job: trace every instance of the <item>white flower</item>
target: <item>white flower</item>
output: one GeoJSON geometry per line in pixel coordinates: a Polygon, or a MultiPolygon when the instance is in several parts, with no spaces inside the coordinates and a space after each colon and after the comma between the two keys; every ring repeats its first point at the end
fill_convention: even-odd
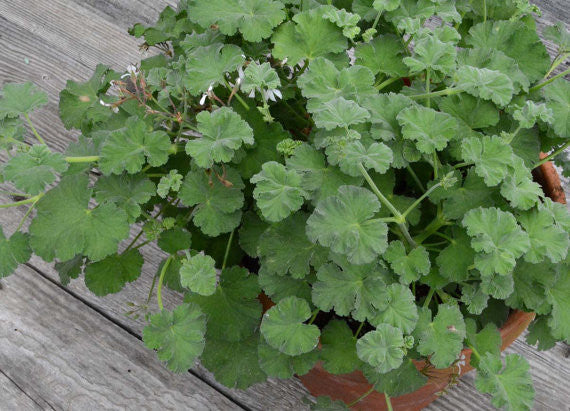
{"type": "Polygon", "coordinates": [[[110,103],[105,103],[101,98],[99,102],[102,106],[109,107],[110,107],[114,113],[118,113],[119,112],[119,108],[110,103]]]}
{"type": "Polygon", "coordinates": [[[204,105],[205,104],[206,98],[211,97],[213,89],[213,82],[209,87],[207,91],[202,95],[200,100],[199,103],[200,105],[204,105]]]}
{"type": "Polygon", "coordinates": [[[460,376],[461,372],[461,367],[466,365],[466,361],[465,360],[466,358],[464,354],[461,354],[461,355],[457,364],[458,369],[458,373],[460,376]]]}
{"type": "Polygon", "coordinates": [[[263,92],[263,93],[265,101],[270,100],[276,102],[278,98],[279,99],[282,99],[282,93],[277,89],[269,89],[263,92]]]}
{"type": "Polygon", "coordinates": [[[139,69],[134,65],[130,64],[131,65],[128,65],[126,70],[127,72],[120,77],[123,78],[130,76],[133,77],[137,77],[140,73],[139,69]]]}

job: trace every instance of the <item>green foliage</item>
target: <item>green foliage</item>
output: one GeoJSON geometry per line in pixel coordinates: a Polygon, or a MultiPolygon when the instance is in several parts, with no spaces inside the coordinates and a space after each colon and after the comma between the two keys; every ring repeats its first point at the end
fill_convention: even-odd
{"type": "MultiPolygon", "coordinates": [[[[47,95],[32,84],[4,84],[0,96],[0,147],[4,159],[0,169],[0,209],[15,207],[8,228],[0,229],[0,277],[9,276],[34,253],[48,262],[55,261],[62,285],[83,275],[88,289],[98,296],[118,292],[142,274],[145,250],[161,248],[152,288],[132,303],[131,315],[148,320],[143,339],[172,370],[183,372],[200,359],[220,383],[241,390],[268,377],[285,378],[308,373],[319,361],[328,372],[339,374],[362,371],[375,390],[393,397],[412,392],[427,382],[413,360],[424,360],[437,369],[463,365],[462,349],[472,348],[471,364],[479,369],[476,386],[492,397],[493,406],[519,410],[531,408],[532,394],[527,368],[517,356],[500,360],[500,330],[511,309],[537,313],[527,338],[541,350],[570,339],[570,256],[570,215],[565,205],[552,202],[534,177],[541,150],[564,166],[570,128],[570,82],[556,74],[569,56],[569,35],[560,24],[544,29],[544,36],[559,48],[552,61],[538,36],[532,14],[537,11],[528,1],[350,0],[181,0],[178,8],[167,7],[151,27],[136,23],[129,32],[157,54],[118,73],[100,64],[87,82],[68,81],[59,101],[61,121],[79,137],[63,154],[34,127],[34,111],[47,103],[47,95]],[[163,310],[163,287],[184,293],[184,302],[172,311],[163,310]],[[276,304],[263,311],[267,296],[276,304]]],[[[346,409],[346,405],[319,397],[315,409],[346,409]]]]}

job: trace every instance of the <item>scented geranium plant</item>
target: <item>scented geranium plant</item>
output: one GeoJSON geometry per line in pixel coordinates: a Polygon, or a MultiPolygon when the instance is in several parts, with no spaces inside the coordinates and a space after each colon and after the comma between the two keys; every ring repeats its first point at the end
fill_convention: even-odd
{"type": "MultiPolygon", "coordinates": [[[[98,297],[117,292],[141,275],[144,245],[154,241],[166,253],[148,295],[128,309],[131,315],[144,315],[148,322],[143,334],[144,341],[173,372],[185,372],[199,359],[222,384],[243,389],[268,377],[286,378],[307,373],[318,361],[333,375],[362,370],[375,389],[390,399],[425,385],[427,369],[458,366],[462,349],[472,348],[471,364],[477,368],[476,386],[497,406],[515,410],[530,409],[534,394],[526,360],[513,353],[501,359],[499,329],[513,309],[537,313],[526,340],[544,350],[570,337],[569,215],[565,207],[548,199],[530,173],[570,145],[570,85],[556,69],[570,52],[570,36],[561,24],[544,30],[544,37],[558,44],[560,54],[552,61],[536,31],[533,14],[539,11],[526,1],[408,0],[188,0],[164,11],[154,27],[134,26],[130,33],[144,42],[142,48],[158,52],[122,74],[100,64],[88,82],[69,81],[59,97],[62,123],[82,133],[63,155],[50,149],[30,121],[30,113],[47,102],[46,94],[30,83],[3,85],[0,101],[0,146],[6,152],[0,174],[14,202],[3,200],[1,208],[21,206],[22,220],[0,233],[0,277],[8,276],[33,253],[56,266],[63,284],[82,275],[88,288],[98,297]],[[170,311],[163,308],[162,293],[164,286],[184,293],[184,303],[170,311]],[[260,298],[269,297],[274,305],[263,314],[260,298]],[[418,371],[412,360],[425,359],[427,366],[418,371]],[[540,151],[552,154],[539,161],[540,151]]],[[[320,397],[317,407],[345,407],[320,397]]]]}

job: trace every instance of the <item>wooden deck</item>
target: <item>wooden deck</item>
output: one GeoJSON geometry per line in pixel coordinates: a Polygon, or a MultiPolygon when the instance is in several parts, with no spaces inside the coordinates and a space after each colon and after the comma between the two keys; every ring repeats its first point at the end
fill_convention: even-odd
{"type": "MultiPolygon", "coordinates": [[[[43,409],[87,410],[95,409],[298,410],[308,408],[301,400],[309,395],[298,380],[272,380],[243,391],[228,389],[215,382],[212,376],[198,365],[189,373],[180,375],[170,374],[141,343],[142,321],[126,317],[127,301],[139,302],[144,299],[162,255],[156,247],[146,246],[146,259],[142,277],[118,295],[98,299],[87,290],[80,279],[63,288],[53,267],[35,258],[0,283],[0,411],[43,409]]],[[[39,132],[53,149],[62,151],[77,135],[65,130],[58,117],[57,98],[67,79],[84,80],[90,77],[97,63],[103,63],[119,70],[141,59],[136,40],[129,37],[125,30],[136,22],[152,23],[165,5],[174,5],[176,0],[0,0],[0,83],[31,80],[49,93],[49,105],[31,116],[39,132]]],[[[535,404],[537,410],[570,410],[570,371],[567,346],[561,343],[547,353],[538,352],[519,338],[508,351],[520,353],[529,360],[537,393],[535,404]]],[[[446,395],[430,406],[429,410],[493,410],[487,398],[475,390],[472,375],[467,375],[446,395]]],[[[570,23],[570,8],[567,0],[544,0],[535,2],[544,10],[540,25],[559,19],[570,23]]],[[[25,210],[10,208],[0,212],[0,224],[11,234],[25,210]]],[[[164,297],[166,307],[171,307],[181,301],[180,295],[167,291],[164,297]]]]}

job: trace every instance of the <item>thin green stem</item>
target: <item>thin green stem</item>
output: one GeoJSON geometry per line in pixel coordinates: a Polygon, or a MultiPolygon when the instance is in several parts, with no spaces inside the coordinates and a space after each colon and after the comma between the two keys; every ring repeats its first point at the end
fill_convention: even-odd
{"type": "Polygon", "coordinates": [[[533,169],[540,166],[545,163],[551,160],[559,154],[563,152],[564,150],[570,146],[570,141],[569,141],[538,162],[532,167],[533,169]]]}
{"type": "Polygon", "coordinates": [[[147,307],[152,297],[152,294],[154,290],[156,283],[157,275],[153,276],[153,280],[147,297],[146,303],[147,307]]]}
{"type": "Polygon", "coordinates": [[[375,194],[380,200],[390,211],[399,221],[400,223],[406,221],[402,217],[402,215],[392,204],[380,191],[374,182],[369,174],[361,163],[359,162],[358,167],[361,173],[375,194]]]}
{"type": "Polygon", "coordinates": [[[170,110],[161,105],[156,98],[152,95],[151,94],[151,99],[163,112],[170,113],[170,110]]]}
{"type": "Polygon", "coordinates": [[[392,402],[391,404],[390,396],[386,393],[384,393],[385,397],[385,399],[387,407],[387,411],[393,411],[392,402]]]}
{"type": "MultiPolygon", "coordinates": [[[[235,96],[238,101],[245,109],[249,111],[250,110],[250,106],[245,102],[239,94],[237,89],[233,95],[234,96],[235,96]]],[[[232,93],[233,89],[230,85],[227,80],[224,80],[226,86],[232,93]]]]}
{"type": "Polygon", "coordinates": [[[71,163],[81,163],[92,162],[96,162],[100,160],[100,156],[80,156],[76,157],[66,157],[64,158],[66,162],[71,163]]]}
{"type": "Polygon", "coordinates": [[[374,87],[379,91],[383,89],[393,83],[399,80],[401,80],[401,78],[397,77],[393,77],[387,79],[378,85],[374,87]]]}
{"type": "Polygon", "coordinates": [[[148,177],[151,178],[157,178],[162,177],[168,175],[165,173],[150,173],[145,175],[148,177]]]}
{"type": "Polygon", "coordinates": [[[503,140],[508,144],[510,144],[514,138],[515,138],[522,128],[522,127],[520,124],[513,132],[508,134],[508,137],[503,140]]]}
{"type": "Polygon", "coordinates": [[[420,244],[436,232],[442,227],[451,224],[446,220],[439,214],[429,225],[425,227],[423,232],[413,239],[419,244],[420,244]]]}
{"type": "Polygon", "coordinates": [[[425,88],[425,93],[428,95],[427,100],[427,107],[430,108],[431,108],[431,99],[429,95],[430,93],[430,82],[431,84],[430,77],[431,73],[429,67],[426,71],[425,88]]]}
{"type": "Polygon", "coordinates": [[[375,29],[379,22],[379,20],[382,14],[382,11],[379,11],[376,16],[372,26],[371,29],[375,29]]]}
{"type": "Polygon", "coordinates": [[[405,218],[412,211],[427,197],[435,190],[439,187],[440,187],[442,183],[438,181],[438,183],[429,188],[426,192],[413,203],[402,215],[405,218]]]}
{"type": "Polygon", "coordinates": [[[470,166],[474,164],[473,162],[461,162],[463,163],[459,163],[454,166],[454,169],[458,169],[463,167],[470,166]]]}
{"type": "Polygon", "coordinates": [[[139,249],[144,246],[152,242],[152,240],[148,240],[146,241],[145,241],[141,243],[134,247],[134,249],[139,249]]]}
{"type": "Polygon", "coordinates": [[[361,401],[369,395],[374,391],[374,386],[371,387],[371,388],[359,397],[347,405],[348,409],[349,408],[355,405],[359,402],[361,401]]]}
{"type": "Polygon", "coordinates": [[[142,235],[143,234],[143,230],[141,230],[134,238],[131,242],[123,252],[122,254],[123,254],[130,250],[136,242],[142,235]]]}
{"type": "Polygon", "coordinates": [[[226,266],[227,261],[231,247],[231,244],[233,240],[235,230],[232,230],[229,237],[226,247],[222,265],[222,270],[224,270],[226,266]]]}
{"type": "Polygon", "coordinates": [[[43,139],[39,134],[31,121],[31,120],[28,113],[24,113],[25,118],[29,125],[33,133],[37,139],[42,145],[46,145],[45,141],[43,139]]]}
{"type": "Polygon", "coordinates": [[[481,359],[481,355],[479,353],[472,344],[467,344],[467,345],[472,351],[472,353],[479,362],[481,359]]]}
{"type": "Polygon", "coordinates": [[[161,311],[163,310],[162,293],[162,287],[165,275],[170,264],[174,257],[174,256],[170,255],[164,264],[161,271],[158,283],[157,290],[157,302],[158,306],[161,311]]]}
{"type": "Polygon", "coordinates": [[[487,9],[486,0],[483,0],[483,13],[484,13],[483,17],[483,21],[486,22],[487,20],[487,9]]]}
{"type": "Polygon", "coordinates": [[[393,217],[380,217],[382,218],[377,218],[370,221],[378,221],[386,223],[399,223],[399,220],[393,217]]]}
{"type": "Polygon", "coordinates": [[[421,181],[410,165],[408,165],[407,168],[407,170],[410,174],[420,189],[425,192],[425,189],[421,181]]]}
{"type": "Polygon", "coordinates": [[[0,204],[0,208],[6,208],[15,207],[28,204],[37,202],[44,194],[42,193],[28,199],[12,203],[6,204],[0,204]]]}
{"type": "Polygon", "coordinates": [[[39,200],[39,198],[34,201],[31,206],[27,211],[20,221],[17,227],[16,231],[19,231],[22,227],[27,218],[31,213],[35,207],[35,206],[39,200]]]}
{"type": "Polygon", "coordinates": [[[361,322],[353,337],[353,339],[357,339],[365,323],[364,321],[362,322],[361,322]]]}
{"type": "Polygon", "coordinates": [[[435,292],[435,289],[431,287],[426,298],[423,305],[423,308],[427,308],[429,305],[435,292]]]}
{"type": "Polygon", "coordinates": [[[548,72],[545,75],[543,79],[546,80],[559,65],[563,63],[570,54],[570,53],[565,53],[557,56],[552,63],[550,68],[548,72]]]}
{"type": "Polygon", "coordinates": [[[559,78],[566,76],[564,75],[570,74],[570,68],[560,73],[541,83],[529,89],[529,93],[535,92],[536,91],[542,88],[551,83],[559,78]]]}
{"type": "Polygon", "coordinates": [[[433,235],[435,235],[444,239],[452,243],[455,243],[455,240],[449,236],[443,233],[438,232],[434,232],[433,235]]]}
{"type": "Polygon", "coordinates": [[[432,158],[434,173],[434,178],[437,179],[439,178],[439,163],[440,165],[439,159],[437,155],[437,153],[434,149],[432,156],[432,158]]]}
{"type": "Polygon", "coordinates": [[[12,196],[23,197],[27,198],[28,197],[32,197],[32,195],[23,193],[13,192],[8,191],[0,190],[0,194],[2,194],[12,196]]]}
{"type": "Polygon", "coordinates": [[[312,315],[308,323],[308,325],[312,324],[315,320],[317,316],[320,311],[317,307],[312,313],[312,315]]]}
{"type": "Polygon", "coordinates": [[[434,97],[441,96],[447,96],[457,94],[463,92],[463,89],[455,87],[451,87],[453,88],[448,88],[443,90],[432,92],[421,94],[407,96],[410,98],[415,100],[416,99],[421,99],[434,97]]]}

